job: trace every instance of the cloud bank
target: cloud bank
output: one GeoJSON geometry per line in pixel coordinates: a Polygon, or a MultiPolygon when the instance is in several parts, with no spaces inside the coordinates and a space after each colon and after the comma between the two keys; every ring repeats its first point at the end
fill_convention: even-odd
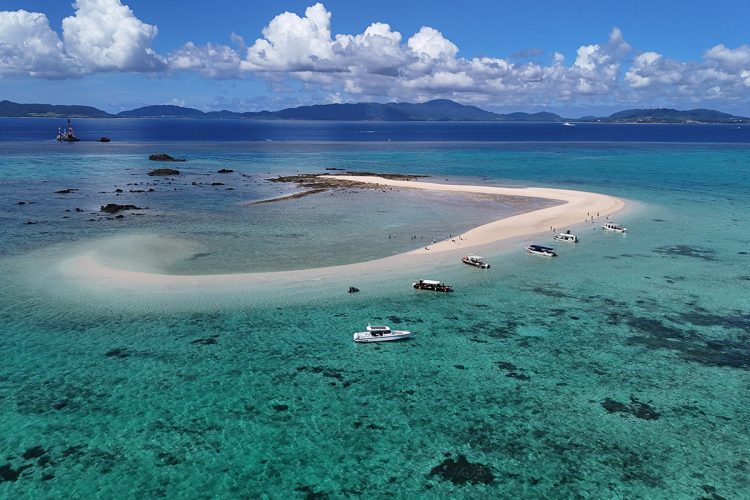
{"type": "Polygon", "coordinates": [[[561,53],[536,54],[547,62],[518,62],[512,57],[469,57],[460,55],[460,48],[437,29],[425,26],[407,38],[384,22],[374,22],[360,34],[333,34],[332,15],[321,2],[308,7],[302,15],[286,11],[272,18],[252,44],[246,44],[244,38],[232,33],[233,46],[214,43],[199,46],[189,41],[171,53],[158,55],[151,47],[158,28],[143,22],[120,0],[76,0],[73,15],[62,20],[61,35],[52,29],[45,14],[23,11],[0,11],[0,77],[79,78],[99,72],[131,72],[153,74],[195,72],[212,79],[234,79],[257,78],[267,81],[272,88],[289,88],[289,83],[298,82],[306,93],[313,91],[331,96],[331,101],[378,100],[420,101],[435,98],[449,98],[477,104],[534,107],[567,104],[614,104],[664,101],[701,104],[710,101],[729,103],[746,100],[750,93],[750,45],[732,48],[719,44],[706,50],[699,61],[677,61],[650,50],[635,51],[615,26],[606,41],[579,46],[574,60],[568,62],[561,53]]]}

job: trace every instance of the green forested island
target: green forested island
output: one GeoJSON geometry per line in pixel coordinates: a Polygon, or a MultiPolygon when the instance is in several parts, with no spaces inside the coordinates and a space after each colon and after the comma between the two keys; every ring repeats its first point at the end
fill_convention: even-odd
{"type": "Polygon", "coordinates": [[[197,109],[170,105],[147,106],[114,114],[89,106],[74,105],[20,104],[6,100],[0,101],[0,117],[101,118],[176,118],[302,120],[360,121],[490,121],[513,122],[590,122],[613,123],[750,123],[750,118],[707,109],[679,110],[665,108],[624,110],[605,117],[564,118],[556,114],[547,112],[530,113],[518,112],[503,114],[487,111],[475,106],[463,105],[447,99],[439,99],[421,103],[376,103],[372,102],[302,106],[274,111],[247,112],[219,111],[204,112],[197,109]]]}

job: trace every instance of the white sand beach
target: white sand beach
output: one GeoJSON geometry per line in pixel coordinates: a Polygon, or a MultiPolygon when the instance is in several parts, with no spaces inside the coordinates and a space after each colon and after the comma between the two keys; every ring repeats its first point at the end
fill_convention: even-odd
{"type": "Polygon", "coordinates": [[[225,287],[287,286],[296,285],[303,287],[342,282],[356,276],[360,281],[376,277],[390,271],[428,269],[433,266],[445,264],[463,255],[519,238],[550,232],[551,227],[561,230],[586,222],[587,214],[597,216],[597,222],[625,207],[624,201],[611,196],[589,192],[535,187],[513,188],[434,183],[430,182],[395,180],[372,176],[350,176],[338,175],[329,177],[391,187],[492,195],[534,197],[561,201],[559,205],[532,211],[479,226],[453,238],[418,248],[406,253],[366,262],[329,267],[288,271],[205,275],[175,275],[160,273],[156,269],[138,270],[138,263],[134,262],[126,269],[106,264],[101,252],[93,248],[61,261],[57,267],[63,279],[88,287],[160,291],[179,290],[214,290],[225,287]]]}

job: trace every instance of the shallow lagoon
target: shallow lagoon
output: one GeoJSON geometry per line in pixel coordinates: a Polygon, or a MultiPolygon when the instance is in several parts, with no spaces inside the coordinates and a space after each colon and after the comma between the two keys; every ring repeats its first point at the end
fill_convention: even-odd
{"type": "Polygon", "coordinates": [[[2,146],[2,190],[1,326],[0,409],[7,431],[0,444],[5,459],[0,492],[8,497],[103,496],[271,497],[434,496],[493,498],[506,496],[741,497],[750,493],[747,477],[750,336],[748,182],[750,151],[746,146],[669,144],[206,144],[166,143],[155,145],[117,145],[104,153],[89,144],[75,154],[20,144],[2,146]],[[216,296],[152,300],[107,294],[88,301],[68,284],[46,281],[47,270],[73,246],[128,234],[165,235],[201,247],[171,265],[173,272],[232,272],[250,267],[269,251],[247,244],[262,235],[284,249],[282,261],[327,262],[336,242],[334,261],[388,255],[411,246],[410,234],[464,231],[468,215],[491,220],[495,211],[514,210],[493,200],[448,199],[451,210],[422,210],[426,200],[405,192],[341,192],[258,206],[264,217],[253,217],[242,203],[295,190],[263,181],[265,177],[330,168],[431,175],[435,181],[551,186],[604,192],[635,201],[621,221],[630,228],[626,236],[603,233],[590,224],[575,228],[583,240],[577,245],[557,245],[561,256],[552,261],[524,254],[521,241],[486,253],[494,267],[486,272],[458,264],[438,267],[434,273],[457,289],[451,296],[411,290],[412,273],[389,273],[352,296],[342,288],[288,290],[256,296],[216,296]],[[147,154],[163,150],[185,158],[191,181],[226,166],[236,171],[222,186],[158,185],[156,193],[113,194],[114,187],[147,180],[147,154]],[[415,340],[379,346],[353,344],[350,333],[373,321],[414,330],[415,340]],[[109,200],[149,206],[146,215],[108,221],[90,213],[109,200]],[[451,475],[462,454],[474,466],[467,477],[451,475]],[[372,213],[372,195],[388,209],[372,213]],[[66,195],[53,194],[64,187],[80,190],[66,195]]]}

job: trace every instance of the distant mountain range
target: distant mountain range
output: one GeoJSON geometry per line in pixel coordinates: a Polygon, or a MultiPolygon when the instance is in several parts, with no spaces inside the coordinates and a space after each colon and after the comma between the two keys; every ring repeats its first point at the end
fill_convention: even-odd
{"type": "Polygon", "coordinates": [[[732,115],[709,109],[696,109],[684,111],[663,108],[653,109],[636,109],[621,111],[605,117],[564,118],[556,114],[547,112],[531,113],[520,112],[501,114],[483,110],[478,107],[463,105],[444,98],[421,103],[371,103],[333,104],[304,106],[273,111],[247,112],[241,113],[224,110],[220,111],[204,112],[197,109],[170,105],[148,106],[118,113],[114,115],[90,106],[35,104],[20,104],[4,100],[0,102],[0,117],[117,118],[186,118],[231,119],[362,121],[487,121],[510,122],[567,122],[640,123],[750,123],[750,118],[732,115]]]}

